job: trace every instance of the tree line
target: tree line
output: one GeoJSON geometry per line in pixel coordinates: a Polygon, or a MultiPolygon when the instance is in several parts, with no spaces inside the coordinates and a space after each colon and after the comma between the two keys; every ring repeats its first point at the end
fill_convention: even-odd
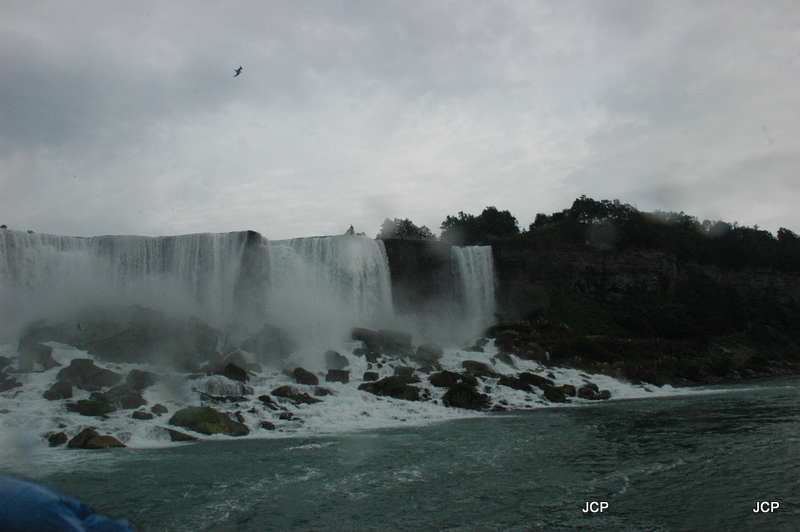
{"type": "MultiPolygon", "coordinates": [[[[616,200],[595,200],[584,195],[575,200],[570,208],[549,214],[539,213],[526,230],[521,230],[517,220],[509,211],[488,206],[478,216],[461,212],[456,215],[448,215],[440,225],[441,233],[440,240],[456,245],[486,245],[501,241],[527,248],[537,248],[565,246],[593,246],[599,249],[613,249],[620,250],[634,248],[656,249],[673,253],[680,259],[715,264],[726,267],[769,267],[787,271],[800,271],[800,236],[787,228],[780,228],[776,235],[757,227],[748,227],[722,221],[700,220],[683,212],[642,212],[630,205],[616,200]]],[[[385,219],[377,239],[402,238],[436,240],[436,235],[426,226],[417,227],[410,219],[385,219]]]]}

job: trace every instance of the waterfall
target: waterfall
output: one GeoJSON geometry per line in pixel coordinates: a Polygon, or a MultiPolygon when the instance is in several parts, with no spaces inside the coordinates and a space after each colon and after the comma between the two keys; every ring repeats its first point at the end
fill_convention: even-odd
{"type": "Polygon", "coordinates": [[[162,310],[195,315],[217,325],[243,311],[252,311],[263,305],[268,274],[263,265],[268,265],[266,242],[256,233],[197,234],[163,237],[125,236],[69,237],[4,230],[0,232],[0,298],[4,323],[18,326],[31,319],[66,317],[92,305],[122,305],[139,304],[162,310]],[[242,306],[239,297],[247,302],[242,306]]]}
{"type": "Polygon", "coordinates": [[[341,341],[354,325],[376,326],[392,316],[391,286],[388,263],[383,243],[361,236],[344,235],[340,236],[313,237],[269,242],[272,282],[268,313],[271,322],[296,332],[305,337],[311,336],[320,341],[341,341]]]}
{"type": "Polygon", "coordinates": [[[480,333],[494,322],[495,302],[494,275],[493,257],[491,246],[479,246],[459,247],[453,246],[451,250],[451,254],[456,300],[461,307],[464,320],[473,333],[480,333]]]}

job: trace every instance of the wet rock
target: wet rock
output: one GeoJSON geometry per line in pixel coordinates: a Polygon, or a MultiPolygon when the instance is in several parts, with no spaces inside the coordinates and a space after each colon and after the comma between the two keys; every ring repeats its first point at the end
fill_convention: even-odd
{"type": "Polygon", "coordinates": [[[269,430],[271,431],[276,429],[275,425],[269,421],[264,420],[260,422],[260,428],[265,430],[269,430]]]}
{"type": "Polygon", "coordinates": [[[271,392],[274,396],[288,399],[296,404],[312,404],[320,402],[322,401],[320,399],[316,399],[305,393],[299,393],[290,386],[286,385],[275,389],[271,392]]]}
{"type": "Polygon", "coordinates": [[[420,389],[405,382],[404,378],[397,376],[390,376],[374,382],[364,382],[357,389],[368,392],[380,396],[388,396],[400,399],[415,401],[420,400],[420,389]]]}
{"type": "Polygon", "coordinates": [[[273,410],[278,410],[279,408],[278,406],[272,399],[269,395],[262,395],[257,398],[265,405],[263,406],[265,406],[273,410]]]}
{"type": "Polygon", "coordinates": [[[337,369],[329,369],[325,379],[329,382],[336,382],[345,383],[345,384],[349,382],[349,376],[350,372],[345,370],[337,369]]]}
{"type": "Polygon", "coordinates": [[[576,396],[576,389],[574,385],[568,384],[564,384],[562,388],[567,396],[574,397],[576,396]]]}
{"type": "Polygon", "coordinates": [[[323,397],[331,395],[335,395],[334,394],[333,390],[326,388],[321,387],[317,387],[314,392],[315,397],[323,397]]]}
{"type": "Polygon", "coordinates": [[[461,377],[461,381],[469,385],[478,388],[476,387],[480,384],[479,383],[476,377],[468,373],[461,373],[460,376],[461,377]]]}
{"type": "Polygon", "coordinates": [[[501,375],[497,384],[509,387],[513,389],[529,392],[533,391],[530,385],[524,382],[519,378],[511,376],[505,375],[501,375]]]}
{"type": "Polygon", "coordinates": [[[523,372],[518,375],[519,379],[523,382],[530,385],[535,386],[543,390],[545,390],[549,386],[553,386],[555,385],[554,381],[538,375],[528,372],[523,372]]]}
{"type": "Polygon", "coordinates": [[[415,368],[408,366],[395,366],[393,375],[401,378],[404,382],[408,384],[420,382],[420,380],[415,374],[415,368]]]}
{"type": "Polygon", "coordinates": [[[257,361],[269,365],[278,366],[284,362],[289,356],[297,350],[297,345],[289,336],[287,332],[277,327],[265,324],[260,331],[243,342],[241,348],[255,355],[257,361]]]}
{"type": "Polygon", "coordinates": [[[544,396],[550,401],[556,403],[566,403],[567,401],[566,395],[562,387],[551,386],[547,386],[544,390],[544,396]]]}
{"type": "Polygon", "coordinates": [[[57,381],[69,382],[75,387],[86,390],[91,391],[107,386],[113,386],[122,380],[122,375],[95,365],[94,361],[90,359],[79,358],[72,360],[70,365],[60,370],[57,376],[57,381]]]}
{"type": "Polygon", "coordinates": [[[44,398],[51,401],[56,400],[72,398],[73,394],[72,385],[68,382],[55,382],[43,395],[44,398]]]}
{"type": "Polygon", "coordinates": [[[25,337],[19,341],[17,350],[20,356],[20,371],[25,372],[32,371],[37,365],[43,370],[47,370],[62,365],[52,358],[52,348],[41,343],[30,337],[25,337]]]}
{"type": "Polygon", "coordinates": [[[414,356],[415,360],[422,364],[428,364],[434,366],[438,366],[440,360],[443,355],[443,349],[438,345],[431,343],[424,343],[419,345],[414,356]]]}
{"type": "Polygon", "coordinates": [[[468,352],[484,353],[484,348],[481,346],[475,345],[463,349],[463,351],[468,352]]]}
{"type": "Polygon", "coordinates": [[[247,400],[247,397],[253,393],[253,389],[240,381],[233,380],[221,375],[211,375],[198,380],[197,385],[194,389],[206,399],[218,402],[225,402],[234,403],[247,400]]]}
{"type": "Polygon", "coordinates": [[[474,387],[462,382],[454,385],[445,393],[442,400],[446,406],[476,410],[482,410],[487,408],[489,404],[489,396],[478,392],[474,387]]]}
{"type": "Polygon", "coordinates": [[[516,365],[512,358],[510,354],[504,352],[500,352],[491,359],[495,362],[500,362],[516,369],[516,365]]]}
{"type": "Polygon", "coordinates": [[[169,436],[171,441],[176,442],[198,441],[198,438],[176,430],[164,427],[165,431],[166,430],[169,436]]]}
{"type": "Polygon", "coordinates": [[[5,392],[17,387],[21,387],[23,385],[17,379],[8,375],[4,372],[0,370],[0,392],[5,392]]]}
{"type": "Polygon", "coordinates": [[[412,336],[408,333],[400,331],[382,329],[378,331],[378,342],[381,352],[397,357],[409,356],[413,356],[412,343],[412,336]]]}
{"type": "Polygon", "coordinates": [[[499,376],[488,364],[482,362],[471,360],[462,361],[462,367],[470,374],[477,377],[487,377],[489,378],[499,376]]]}
{"type": "Polygon", "coordinates": [[[151,408],[151,412],[156,415],[160,415],[168,413],[168,409],[163,405],[159,403],[155,405],[151,408]]]}
{"type": "Polygon", "coordinates": [[[349,366],[349,362],[347,358],[337,352],[332,350],[328,350],[325,354],[325,361],[327,369],[339,370],[343,370],[349,366]]]}
{"type": "Polygon", "coordinates": [[[126,447],[121,442],[112,436],[108,435],[101,435],[94,429],[90,428],[86,428],[70,440],[67,445],[69,448],[90,449],[103,449],[121,447],[126,447]]]}
{"type": "Polygon", "coordinates": [[[292,375],[298,384],[311,385],[319,385],[319,378],[314,374],[308,371],[301,367],[298,367],[293,370],[292,375]]]}
{"type": "Polygon", "coordinates": [[[250,379],[247,370],[233,363],[229,362],[222,367],[217,373],[226,377],[230,379],[235,380],[241,382],[246,382],[250,379]]]}
{"type": "Polygon", "coordinates": [[[379,348],[378,337],[378,332],[363,328],[354,328],[351,333],[351,337],[353,340],[360,341],[364,343],[365,348],[370,349],[375,349],[379,348]]]}
{"type": "Polygon", "coordinates": [[[155,384],[159,379],[159,375],[152,372],[137,369],[133,369],[127,374],[126,383],[131,389],[138,390],[143,390],[155,384]]]}
{"type": "Polygon", "coordinates": [[[4,370],[7,367],[12,365],[12,360],[9,358],[5,356],[0,356],[0,371],[4,370]]]}
{"type": "Polygon", "coordinates": [[[115,406],[104,401],[93,399],[85,399],[77,401],[76,403],[67,406],[67,410],[86,416],[104,416],[117,410],[115,406]]]}
{"type": "Polygon", "coordinates": [[[233,420],[226,414],[218,411],[210,407],[188,407],[178,411],[170,418],[169,423],[172,425],[179,426],[204,434],[210,435],[219,433],[231,436],[243,436],[249,434],[249,429],[243,424],[233,420]]]}
{"type": "Polygon", "coordinates": [[[142,396],[140,391],[136,390],[128,390],[127,392],[115,398],[115,403],[119,405],[122,409],[135,409],[147,404],[147,401],[142,396]]]}
{"type": "Polygon", "coordinates": [[[68,435],[64,432],[59,432],[49,436],[47,439],[49,447],[56,447],[65,444],[68,440],[68,435]]]}
{"type": "Polygon", "coordinates": [[[138,411],[134,411],[131,417],[134,419],[141,420],[150,420],[154,418],[155,417],[153,413],[137,410],[138,411]]]}
{"type": "Polygon", "coordinates": [[[449,388],[456,384],[461,378],[460,374],[450,371],[445,370],[440,372],[434,373],[429,376],[429,381],[433,386],[445,388],[449,388]]]}
{"type": "Polygon", "coordinates": [[[362,380],[366,382],[377,381],[379,378],[379,372],[368,371],[364,373],[362,380]]]}
{"type": "Polygon", "coordinates": [[[577,391],[577,396],[580,398],[590,400],[608,400],[611,396],[610,391],[606,390],[600,391],[598,387],[595,383],[588,382],[581,386],[577,391]]]}

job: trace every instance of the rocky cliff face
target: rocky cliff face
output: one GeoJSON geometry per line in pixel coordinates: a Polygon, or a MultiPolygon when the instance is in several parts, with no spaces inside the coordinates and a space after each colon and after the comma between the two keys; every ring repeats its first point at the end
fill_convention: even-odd
{"type": "Polygon", "coordinates": [[[386,239],[384,244],[388,259],[392,286],[392,294],[395,311],[402,313],[424,310],[433,305],[450,298],[453,292],[454,281],[451,254],[451,245],[443,242],[405,239],[386,239]]]}
{"type": "Polygon", "coordinates": [[[604,301],[620,301],[633,294],[642,292],[671,296],[678,285],[690,276],[697,276],[732,288],[742,296],[772,299],[784,303],[800,304],[800,276],[766,268],[746,268],[731,270],[712,265],[681,261],[673,254],[655,250],[631,249],[618,251],[587,246],[550,249],[521,249],[517,246],[500,243],[493,246],[498,285],[497,296],[500,313],[511,319],[523,318],[548,305],[548,295],[555,291],[576,293],[604,301]]]}

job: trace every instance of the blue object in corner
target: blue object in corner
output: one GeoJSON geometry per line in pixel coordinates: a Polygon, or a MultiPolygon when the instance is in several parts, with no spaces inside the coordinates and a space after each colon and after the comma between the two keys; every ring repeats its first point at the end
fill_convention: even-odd
{"type": "Polygon", "coordinates": [[[134,532],[127,520],[116,521],[95,513],[91,508],[63,492],[35,482],[10,475],[0,473],[0,529],[4,532],[134,532]]]}

